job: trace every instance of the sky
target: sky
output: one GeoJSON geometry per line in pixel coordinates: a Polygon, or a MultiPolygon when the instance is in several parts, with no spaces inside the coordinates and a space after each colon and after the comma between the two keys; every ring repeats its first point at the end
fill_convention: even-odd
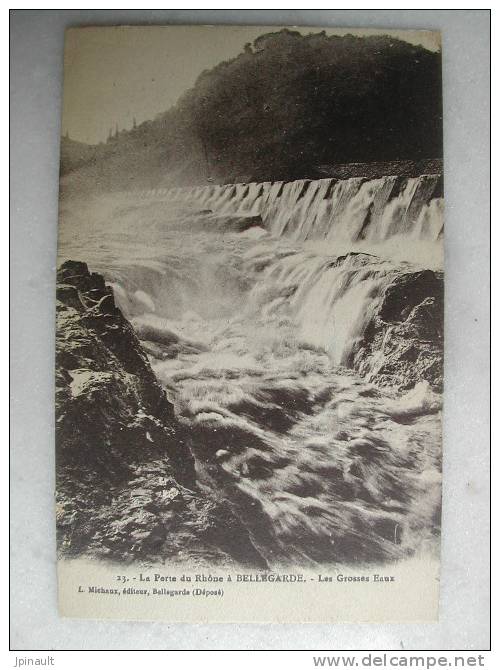
{"type": "MultiPolygon", "coordinates": [[[[182,93],[193,85],[201,72],[239,54],[247,42],[253,42],[260,34],[280,30],[276,27],[257,26],[131,26],[127,27],[105,27],[77,28],[66,30],[62,132],[73,139],[93,144],[106,140],[110,129],[131,128],[135,117],[137,124],[154,117],[174,105],[182,93]]],[[[329,35],[364,35],[387,34],[434,51],[440,49],[440,33],[425,31],[339,29],[300,27],[292,28],[306,34],[323,30],[329,35]]]]}

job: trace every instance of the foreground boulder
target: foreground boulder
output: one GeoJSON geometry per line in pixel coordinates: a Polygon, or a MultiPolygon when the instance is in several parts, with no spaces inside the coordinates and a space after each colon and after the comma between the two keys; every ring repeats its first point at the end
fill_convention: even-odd
{"type": "Polygon", "coordinates": [[[57,509],[58,544],[61,554],[106,556],[115,560],[184,560],[225,564],[237,563],[265,567],[265,563],[254,547],[246,531],[228,503],[201,494],[196,488],[194,460],[181,427],[177,424],[172,406],[154,375],[134,331],[115,304],[112,292],[101,275],[89,272],[85,262],[66,261],[57,272],[56,407],[57,509]]]}
{"type": "Polygon", "coordinates": [[[427,381],[434,391],[443,391],[443,272],[428,270],[415,272],[407,272],[397,275],[388,287],[376,313],[365,332],[362,344],[355,356],[354,367],[369,380],[379,385],[408,391],[421,381],[427,381]]]}

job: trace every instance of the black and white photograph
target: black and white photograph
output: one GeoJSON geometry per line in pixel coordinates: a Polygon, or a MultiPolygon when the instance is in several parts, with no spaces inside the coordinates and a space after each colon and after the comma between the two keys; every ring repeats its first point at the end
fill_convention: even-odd
{"type": "Polygon", "coordinates": [[[440,32],[251,26],[75,27],[66,31],[60,178],[56,348],[56,516],[61,611],[71,616],[262,621],[435,621],[439,594],[442,458],[444,200],[440,32]]]}

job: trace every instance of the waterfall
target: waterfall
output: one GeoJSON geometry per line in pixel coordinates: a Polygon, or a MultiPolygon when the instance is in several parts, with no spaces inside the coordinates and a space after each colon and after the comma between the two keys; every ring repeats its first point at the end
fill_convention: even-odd
{"type": "MultiPolygon", "coordinates": [[[[139,316],[145,311],[155,312],[155,318],[180,318],[184,311],[192,310],[204,317],[233,315],[248,298],[259,303],[254,315],[269,317],[268,329],[281,333],[273,319],[291,318],[294,323],[294,337],[300,345],[327,352],[334,366],[371,368],[358,357],[368,327],[374,320],[388,288],[400,275],[430,268],[438,272],[442,266],[443,200],[439,195],[440,175],[421,175],[412,179],[392,175],[373,179],[363,178],[307,180],[198,186],[189,188],[158,189],[140,194],[148,205],[140,208],[143,230],[156,229],[152,236],[166,239],[155,250],[153,262],[151,247],[146,244],[146,261],[139,261],[139,242],[134,234],[133,258],[123,274],[125,262],[121,257],[119,272],[111,271],[108,259],[99,268],[113,283],[128,316],[139,316]],[[217,246],[216,235],[222,233],[229,246],[217,246]],[[155,309],[146,310],[144,295],[148,295],[155,309]],[[227,234],[244,233],[229,243],[227,234]],[[184,250],[188,239],[191,252],[184,250]],[[125,287],[128,298],[121,296],[125,287]]],[[[102,214],[107,229],[115,218],[121,237],[137,215],[134,203],[128,214],[121,195],[114,194],[102,214]],[[108,215],[118,207],[120,217],[108,215]]]]}
{"type": "Polygon", "coordinates": [[[166,203],[195,203],[217,216],[260,216],[266,229],[275,237],[285,236],[299,242],[318,240],[353,242],[365,241],[379,243],[397,235],[430,241],[437,241],[442,233],[442,198],[436,195],[441,175],[431,174],[408,178],[389,176],[373,179],[359,177],[341,180],[332,179],[304,180],[289,182],[238,183],[234,184],[201,186],[190,188],[157,189],[142,196],[151,199],[160,199],[166,203]]]}
{"type": "MultiPolygon", "coordinates": [[[[276,255],[261,274],[250,297],[249,307],[264,318],[270,331],[287,315],[291,316],[295,325],[295,336],[299,345],[327,352],[333,365],[351,367],[366,328],[376,313],[386,290],[400,271],[389,263],[367,254],[349,254],[335,258],[303,252],[297,252],[281,257],[276,255]]],[[[256,254],[252,259],[255,268],[260,267],[263,256],[256,254]]]]}
{"type": "Polygon", "coordinates": [[[443,274],[431,254],[442,250],[443,208],[438,175],[422,175],[416,178],[386,177],[230,184],[107,194],[84,203],[61,203],[60,259],[83,259],[111,285],[116,303],[135,330],[155,374],[172,400],[180,426],[190,432],[200,486],[230,501],[250,531],[255,545],[270,565],[339,563],[354,556],[361,563],[398,559],[433,546],[439,526],[440,439],[439,394],[442,387],[442,330],[443,274]]]}

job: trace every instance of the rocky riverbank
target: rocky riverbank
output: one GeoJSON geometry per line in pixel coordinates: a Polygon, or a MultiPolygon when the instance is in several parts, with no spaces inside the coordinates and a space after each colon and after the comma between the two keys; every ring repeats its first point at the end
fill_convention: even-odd
{"type": "Polygon", "coordinates": [[[187,437],[175,419],[173,408],[155,377],[132,328],[115,304],[112,290],[106,286],[101,275],[89,272],[85,262],[68,261],[61,266],[57,275],[56,411],[57,499],[58,542],[60,553],[67,556],[86,555],[121,560],[177,560],[216,564],[250,564],[265,567],[265,563],[254,547],[248,534],[228,502],[203,493],[196,488],[195,467],[187,437]]]}
{"type": "Polygon", "coordinates": [[[404,391],[410,390],[418,383],[422,381],[428,382],[434,391],[441,392],[443,388],[443,316],[444,306],[443,283],[443,272],[425,270],[416,272],[408,272],[398,275],[386,289],[384,297],[376,314],[364,333],[363,341],[354,358],[354,367],[366,378],[379,386],[394,388],[404,391]]]}

